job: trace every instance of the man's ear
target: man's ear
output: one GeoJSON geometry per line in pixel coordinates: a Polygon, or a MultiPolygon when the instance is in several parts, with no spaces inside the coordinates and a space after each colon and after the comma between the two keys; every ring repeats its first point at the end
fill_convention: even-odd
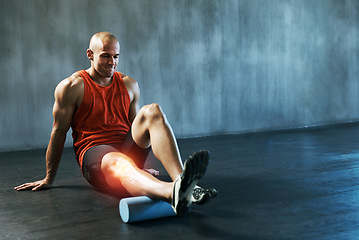
{"type": "Polygon", "coordinates": [[[87,49],[87,56],[92,62],[94,58],[93,54],[94,55],[93,51],[91,49],[87,49]]]}

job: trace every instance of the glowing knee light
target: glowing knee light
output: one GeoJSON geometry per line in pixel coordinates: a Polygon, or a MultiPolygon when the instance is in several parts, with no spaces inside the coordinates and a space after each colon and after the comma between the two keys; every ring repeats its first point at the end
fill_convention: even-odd
{"type": "Polygon", "coordinates": [[[121,176],[128,176],[128,173],[129,171],[134,169],[134,168],[129,162],[122,160],[118,160],[120,161],[116,161],[113,165],[113,170],[116,175],[121,176]]]}

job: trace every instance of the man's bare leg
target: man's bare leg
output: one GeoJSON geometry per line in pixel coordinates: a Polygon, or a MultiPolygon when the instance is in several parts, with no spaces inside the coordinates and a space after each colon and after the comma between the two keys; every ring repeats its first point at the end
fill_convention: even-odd
{"type": "Polygon", "coordinates": [[[103,157],[101,165],[101,169],[105,177],[107,184],[111,187],[116,189],[122,186],[133,196],[141,196],[145,195],[153,199],[157,199],[171,203],[172,199],[173,189],[173,182],[167,182],[161,181],[153,176],[149,173],[138,168],[134,162],[130,158],[123,154],[118,152],[112,152],[107,154],[103,157]]]}
{"type": "Polygon", "coordinates": [[[152,150],[157,159],[160,160],[173,181],[178,180],[175,186],[177,193],[174,193],[174,198],[177,203],[178,198],[181,204],[173,203],[175,208],[179,208],[175,211],[180,211],[185,214],[193,201],[199,204],[203,204],[211,198],[215,197],[216,193],[216,189],[203,189],[197,186],[196,187],[197,198],[192,198],[192,191],[198,181],[203,175],[207,167],[209,155],[207,151],[202,152],[191,156],[190,164],[187,164],[187,170],[183,168],[183,166],[176,140],[171,127],[167,120],[165,115],[158,104],[152,104],[143,107],[138,113],[132,125],[132,136],[137,145],[144,148],[152,145],[152,150]],[[180,185],[182,189],[180,194],[177,192],[180,185]],[[198,190],[205,190],[203,191],[197,191],[198,190]]]}
{"type": "Polygon", "coordinates": [[[156,157],[163,165],[173,181],[183,172],[183,166],[179,150],[172,129],[158,104],[152,104],[143,107],[138,113],[132,125],[132,136],[137,145],[143,148],[147,148],[151,145],[153,153],[156,157]]]}
{"type": "Polygon", "coordinates": [[[128,192],[134,196],[145,195],[155,199],[160,199],[171,203],[174,209],[178,215],[184,215],[189,212],[192,202],[192,192],[197,183],[206,171],[209,155],[207,151],[197,152],[187,160],[184,169],[178,147],[172,129],[158,104],[151,104],[142,108],[137,115],[132,125],[132,138],[138,146],[146,148],[152,144],[152,150],[157,159],[161,161],[166,170],[174,182],[168,183],[159,180],[147,173],[137,168],[132,160],[115,153],[105,155],[103,159],[101,168],[109,185],[114,187],[120,183],[126,188],[128,192]]]}
{"type": "Polygon", "coordinates": [[[192,201],[191,199],[193,190],[199,180],[205,173],[208,163],[209,156],[207,151],[200,151],[192,155],[185,163],[184,169],[174,182],[168,182],[160,181],[149,173],[138,168],[132,160],[124,154],[117,152],[112,152],[107,154],[102,158],[101,169],[107,183],[112,188],[117,189],[123,186],[132,196],[140,196],[144,195],[154,199],[166,201],[171,204],[177,215],[187,215],[191,209],[192,201]]]}

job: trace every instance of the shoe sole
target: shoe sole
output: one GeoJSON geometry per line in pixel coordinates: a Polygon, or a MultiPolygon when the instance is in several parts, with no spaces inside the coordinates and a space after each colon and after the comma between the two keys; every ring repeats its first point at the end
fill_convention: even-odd
{"type": "Polygon", "coordinates": [[[180,185],[178,197],[178,202],[176,207],[176,211],[177,215],[182,216],[186,215],[190,212],[192,203],[191,199],[193,190],[195,186],[205,173],[209,162],[209,152],[204,150],[196,152],[191,156],[187,160],[184,165],[184,170],[180,176],[180,185]]]}

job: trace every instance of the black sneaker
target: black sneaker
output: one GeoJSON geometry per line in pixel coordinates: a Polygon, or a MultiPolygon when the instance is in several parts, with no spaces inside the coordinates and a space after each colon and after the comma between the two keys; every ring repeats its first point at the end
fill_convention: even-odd
{"type": "Polygon", "coordinates": [[[206,171],[209,160],[209,152],[205,150],[201,150],[203,151],[196,152],[191,156],[187,160],[184,164],[184,170],[180,175],[175,181],[173,191],[172,207],[177,215],[182,216],[186,215],[190,212],[192,203],[192,192],[198,181],[202,178],[206,171]]]}
{"type": "Polygon", "coordinates": [[[194,190],[193,188],[192,199],[192,203],[199,204],[197,205],[202,205],[208,202],[213,198],[217,196],[217,190],[213,188],[204,189],[204,188],[197,186],[195,186],[194,190]]]}

